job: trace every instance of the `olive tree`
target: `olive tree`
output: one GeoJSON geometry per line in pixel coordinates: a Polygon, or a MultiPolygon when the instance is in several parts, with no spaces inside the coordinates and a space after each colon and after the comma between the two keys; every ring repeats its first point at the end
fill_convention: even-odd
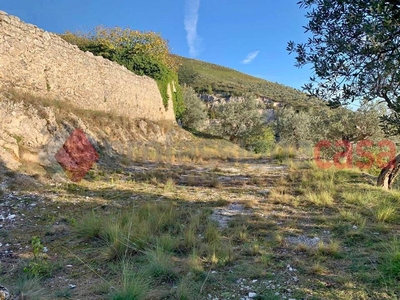
{"type": "MultiPolygon", "coordinates": [[[[309,83],[305,84],[304,89],[311,94],[327,101],[331,106],[336,107],[356,101],[364,100],[369,101],[380,99],[389,107],[389,112],[380,119],[387,132],[394,134],[400,134],[400,0],[300,0],[299,5],[309,11],[305,14],[309,22],[305,27],[306,31],[311,35],[306,43],[288,42],[288,51],[296,53],[296,65],[300,67],[311,63],[315,72],[309,83]]],[[[377,183],[389,188],[400,169],[398,165],[399,158],[382,170],[377,183]]]]}
{"type": "Polygon", "coordinates": [[[246,96],[239,100],[232,100],[224,104],[221,104],[214,109],[213,113],[215,120],[213,128],[215,133],[227,138],[232,142],[236,143],[240,143],[246,139],[248,139],[250,134],[255,134],[261,131],[257,130],[262,127],[264,123],[264,119],[262,113],[264,107],[252,96],[246,96]]]}
{"type": "Polygon", "coordinates": [[[276,125],[275,127],[279,142],[293,146],[297,149],[303,144],[310,142],[312,142],[311,126],[312,122],[312,114],[306,111],[297,111],[290,107],[276,111],[276,125]]]}
{"type": "Polygon", "coordinates": [[[201,130],[204,126],[208,118],[207,114],[207,110],[206,106],[198,96],[193,88],[185,85],[183,87],[183,98],[185,106],[185,110],[182,115],[181,119],[183,127],[193,130],[201,130]]]}

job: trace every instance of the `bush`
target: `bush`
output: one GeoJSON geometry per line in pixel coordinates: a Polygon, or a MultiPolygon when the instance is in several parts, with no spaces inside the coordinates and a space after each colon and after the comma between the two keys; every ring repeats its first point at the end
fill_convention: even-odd
{"type": "Polygon", "coordinates": [[[208,119],[207,114],[206,106],[202,101],[197,95],[193,88],[188,86],[184,86],[183,91],[183,98],[185,106],[185,110],[183,113],[181,118],[183,127],[194,130],[200,130],[204,125],[206,120],[208,119]]]}
{"type": "Polygon", "coordinates": [[[263,117],[259,110],[262,109],[253,96],[244,98],[243,100],[232,101],[217,107],[214,112],[215,117],[217,120],[213,126],[214,131],[218,134],[229,139],[231,142],[242,143],[252,135],[257,132],[257,129],[261,127],[263,123],[263,117]]]}
{"type": "Polygon", "coordinates": [[[270,127],[264,125],[260,127],[262,128],[258,128],[249,133],[248,137],[245,140],[245,148],[256,153],[265,153],[271,149],[275,143],[275,135],[273,129],[270,127]]]}
{"type": "Polygon", "coordinates": [[[169,99],[168,92],[168,85],[173,84],[176,90],[172,92],[172,99],[174,112],[176,117],[180,118],[185,108],[181,89],[178,83],[178,76],[176,72],[176,63],[173,58],[169,53],[167,41],[157,34],[153,32],[141,32],[128,29],[123,30],[117,27],[112,29],[102,28],[97,28],[94,33],[78,34],[67,32],[60,36],[67,41],[76,45],[83,51],[87,51],[91,52],[95,55],[103,57],[124,66],[129,70],[138,75],[146,75],[156,80],[162,97],[165,108],[168,108],[168,103],[169,99]]]}

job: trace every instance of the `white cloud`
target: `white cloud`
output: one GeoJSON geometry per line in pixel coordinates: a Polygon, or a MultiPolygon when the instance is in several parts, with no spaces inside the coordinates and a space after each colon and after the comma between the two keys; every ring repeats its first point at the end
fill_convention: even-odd
{"type": "Polygon", "coordinates": [[[199,15],[198,13],[200,5],[200,0],[186,0],[184,24],[187,35],[187,41],[189,48],[189,53],[191,57],[196,57],[201,51],[200,47],[201,41],[197,33],[197,26],[199,15]]]}
{"type": "Polygon", "coordinates": [[[245,59],[240,62],[243,64],[247,64],[251,62],[256,58],[260,51],[255,51],[251,52],[247,55],[245,59]]]}

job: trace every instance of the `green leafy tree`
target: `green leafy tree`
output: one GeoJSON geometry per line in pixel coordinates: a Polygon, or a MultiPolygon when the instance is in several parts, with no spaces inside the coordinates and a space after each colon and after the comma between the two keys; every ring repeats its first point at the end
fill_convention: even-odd
{"type": "Polygon", "coordinates": [[[183,88],[183,97],[185,105],[185,110],[182,115],[181,119],[183,127],[193,130],[201,130],[204,126],[207,119],[208,119],[206,106],[198,96],[193,88],[185,85],[183,88]]]}
{"type": "MultiPolygon", "coordinates": [[[[380,99],[386,103],[390,111],[381,119],[387,132],[394,134],[400,134],[400,0],[334,0],[330,1],[320,0],[300,0],[299,5],[308,10],[306,16],[309,20],[305,28],[311,35],[307,42],[298,44],[289,41],[288,51],[296,53],[297,66],[301,66],[311,63],[318,78],[311,78],[311,82],[303,87],[312,94],[326,100],[334,107],[358,100],[371,101],[375,99],[380,99]]],[[[382,170],[377,182],[379,186],[390,187],[400,171],[400,155],[382,170]]]]}
{"type": "Polygon", "coordinates": [[[225,104],[222,104],[215,108],[214,112],[216,120],[214,127],[216,133],[228,138],[231,141],[237,143],[243,142],[244,139],[248,138],[248,134],[254,133],[254,129],[259,128],[263,123],[263,117],[261,111],[262,108],[255,98],[251,96],[247,96],[243,100],[231,101],[225,104]]]}
{"type": "Polygon", "coordinates": [[[345,140],[351,143],[355,143],[362,140],[367,139],[377,141],[384,138],[384,134],[379,125],[379,121],[385,110],[382,105],[371,102],[365,102],[356,111],[345,107],[341,107],[334,109],[327,107],[322,107],[318,109],[313,109],[308,112],[310,120],[310,135],[313,142],[317,142],[318,140],[325,139],[335,142],[339,140],[345,140]]]}
{"type": "Polygon", "coordinates": [[[179,67],[178,72],[179,76],[179,80],[181,84],[193,85],[198,79],[199,81],[199,75],[195,69],[195,68],[187,64],[181,64],[179,67]]]}
{"type": "Polygon", "coordinates": [[[366,102],[356,110],[352,110],[345,107],[341,107],[334,109],[330,109],[329,107],[325,107],[319,110],[312,111],[313,115],[311,125],[311,131],[314,143],[324,140],[328,140],[332,145],[326,154],[331,157],[336,153],[343,151],[345,155],[354,156],[355,154],[350,151],[356,149],[356,143],[365,140],[369,140],[375,144],[384,138],[384,134],[379,125],[380,116],[382,116],[383,112],[380,105],[366,102]]]}
{"type": "Polygon", "coordinates": [[[305,28],[311,36],[306,43],[289,42],[287,51],[296,53],[296,65],[300,67],[310,63],[315,71],[316,77],[311,78],[311,82],[304,86],[305,90],[318,97],[327,100],[329,104],[335,107],[358,100],[366,100],[370,101],[378,98],[384,101],[392,112],[383,117],[385,124],[394,125],[400,133],[400,9],[400,1],[396,0],[389,1],[385,0],[335,0],[331,1],[319,0],[301,0],[298,4],[308,10],[306,16],[309,20],[305,28]]]}
{"type": "Polygon", "coordinates": [[[312,115],[305,111],[298,111],[290,107],[280,110],[278,110],[276,114],[276,131],[278,138],[281,143],[294,146],[298,149],[302,145],[311,141],[312,141],[311,126],[311,121],[312,115]]]}
{"type": "Polygon", "coordinates": [[[292,108],[287,108],[277,111],[276,116],[276,132],[282,143],[291,145],[298,148],[301,146],[315,146],[319,141],[328,140],[331,144],[331,148],[324,148],[324,157],[331,158],[336,153],[347,150],[355,149],[355,143],[365,139],[368,139],[375,143],[384,138],[384,134],[379,125],[379,120],[384,111],[384,106],[370,102],[366,102],[356,110],[352,110],[345,107],[341,107],[334,109],[324,106],[317,109],[312,108],[306,111],[297,111],[292,108]],[[348,143],[348,147],[345,147],[341,141],[348,143]]]}
{"type": "Polygon", "coordinates": [[[264,124],[254,128],[254,129],[245,136],[243,143],[245,148],[256,153],[264,153],[271,149],[275,142],[275,136],[273,128],[264,124]]]}

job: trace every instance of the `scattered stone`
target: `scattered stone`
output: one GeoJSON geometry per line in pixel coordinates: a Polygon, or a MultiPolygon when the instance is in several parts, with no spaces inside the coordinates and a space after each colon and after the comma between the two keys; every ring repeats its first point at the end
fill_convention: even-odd
{"type": "Polygon", "coordinates": [[[267,195],[271,192],[268,190],[259,190],[258,193],[262,195],[267,195]]]}
{"type": "Polygon", "coordinates": [[[0,286],[0,300],[6,300],[10,299],[10,294],[7,288],[1,285],[0,286]]]}
{"type": "Polygon", "coordinates": [[[287,268],[290,272],[294,272],[298,270],[293,268],[289,265],[287,265],[287,268]]]}
{"type": "Polygon", "coordinates": [[[12,220],[16,218],[16,215],[14,214],[9,215],[6,219],[8,220],[12,220]]]}
{"type": "Polygon", "coordinates": [[[215,209],[212,215],[211,214],[211,219],[217,222],[218,222],[220,228],[225,228],[227,227],[230,220],[233,216],[240,215],[246,215],[251,213],[250,211],[246,210],[245,209],[243,205],[237,203],[233,203],[229,205],[230,206],[215,209]]]}
{"type": "Polygon", "coordinates": [[[257,294],[253,292],[249,292],[248,295],[249,298],[253,298],[257,296],[257,294]]]}
{"type": "Polygon", "coordinates": [[[303,244],[309,247],[316,247],[319,243],[322,240],[318,237],[314,237],[312,238],[305,236],[290,236],[285,239],[287,243],[296,245],[303,244]]]}

